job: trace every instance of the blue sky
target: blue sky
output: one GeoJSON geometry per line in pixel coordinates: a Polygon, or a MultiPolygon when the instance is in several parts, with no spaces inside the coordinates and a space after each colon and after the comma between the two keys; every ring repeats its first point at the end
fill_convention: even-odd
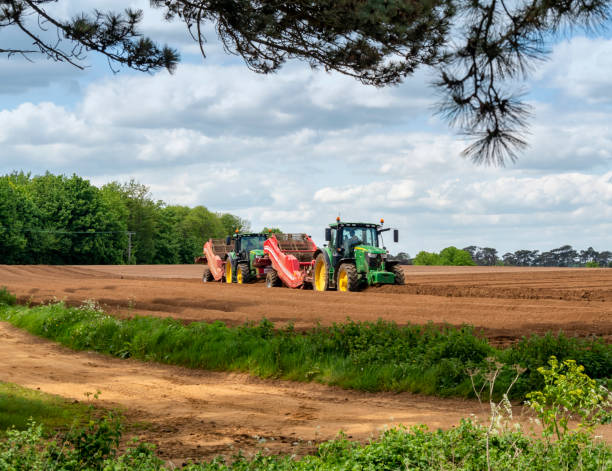
{"type": "MultiPolygon", "coordinates": [[[[400,243],[387,245],[393,251],[439,250],[451,244],[460,247],[471,245],[496,247],[501,253],[526,248],[545,250],[565,244],[580,248],[612,249],[612,38],[578,35],[557,41],[549,60],[538,68],[525,86],[534,112],[528,137],[530,146],[517,163],[503,168],[477,167],[459,156],[466,142],[431,114],[435,99],[424,70],[397,87],[375,89],[338,74],[312,70],[305,64],[294,61],[272,76],[262,76],[249,71],[239,58],[225,54],[211,31],[208,35],[207,58],[203,60],[182,25],[161,22],[161,12],[148,9],[148,2],[121,2],[113,0],[95,2],[102,9],[122,9],[128,4],[145,9],[144,30],[150,35],[179,49],[184,58],[176,73],[141,74],[125,70],[113,75],[104,59],[89,54],[87,71],[37,58],[33,64],[18,58],[0,58],[0,173],[15,171],[77,173],[97,184],[134,179],[149,186],[155,198],[171,204],[203,205],[214,211],[228,211],[250,220],[254,229],[275,225],[286,231],[309,232],[321,241],[324,226],[340,214],[343,219],[375,221],[384,216],[387,224],[400,229],[400,243]]],[[[82,2],[62,0],[55,7],[59,15],[70,15],[82,7],[82,2]]],[[[2,32],[1,41],[22,40],[11,32],[2,32]]]]}

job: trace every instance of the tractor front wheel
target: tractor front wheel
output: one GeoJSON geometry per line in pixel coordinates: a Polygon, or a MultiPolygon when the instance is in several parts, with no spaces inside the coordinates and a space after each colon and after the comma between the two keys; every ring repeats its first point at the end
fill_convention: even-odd
{"type": "Polygon", "coordinates": [[[313,285],[315,291],[325,291],[329,289],[329,269],[324,255],[321,252],[317,257],[315,262],[314,271],[314,281],[313,285]]]}
{"type": "Polygon", "coordinates": [[[248,265],[244,263],[240,263],[237,267],[236,276],[236,282],[239,284],[245,284],[250,282],[250,271],[248,265]]]}
{"type": "Polygon", "coordinates": [[[391,272],[395,275],[395,283],[393,284],[400,285],[404,285],[405,283],[405,275],[403,270],[400,265],[395,265],[391,268],[391,272]]]}
{"type": "Polygon", "coordinates": [[[205,283],[210,282],[214,280],[213,276],[209,268],[208,267],[204,269],[202,280],[205,283]]]}
{"type": "Polygon", "coordinates": [[[356,269],[355,265],[348,263],[340,265],[338,272],[337,287],[338,291],[357,291],[359,286],[359,280],[356,269]]]}

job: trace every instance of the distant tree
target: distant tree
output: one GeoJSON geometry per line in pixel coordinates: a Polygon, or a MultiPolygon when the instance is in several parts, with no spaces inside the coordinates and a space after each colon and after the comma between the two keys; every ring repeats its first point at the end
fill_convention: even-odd
{"type": "Polygon", "coordinates": [[[513,266],[517,265],[517,259],[514,253],[508,252],[502,256],[502,259],[504,263],[504,265],[509,266],[513,266]]]}
{"type": "Polygon", "coordinates": [[[580,263],[585,264],[590,261],[592,261],[596,260],[598,256],[598,252],[593,249],[593,247],[589,247],[585,250],[580,251],[579,255],[580,263]]]}
{"type": "Polygon", "coordinates": [[[518,250],[514,252],[515,264],[518,266],[532,266],[536,265],[537,261],[539,258],[539,250],[518,250]]]}
{"type": "Polygon", "coordinates": [[[495,248],[485,247],[480,249],[478,256],[478,261],[475,260],[478,265],[494,266],[498,263],[497,251],[495,248]]]}
{"type": "Polygon", "coordinates": [[[128,211],[128,216],[127,227],[128,231],[134,232],[132,239],[132,261],[136,263],[147,264],[155,263],[155,254],[156,217],[159,207],[159,203],[154,201],[148,187],[132,179],[126,183],[111,182],[102,188],[108,191],[117,191],[121,196],[122,200],[128,211]]]}
{"type": "MultiPolygon", "coordinates": [[[[437,112],[475,141],[463,153],[476,163],[501,164],[514,159],[525,146],[522,136],[530,109],[521,101],[519,82],[525,80],[536,63],[549,53],[548,40],[569,27],[603,28],[610,15],[610,0],[442,0],[420,1],[342,0],[277,0],[257,1],[151,0],[151,5],[163,9],[167,20],[176,19],[184,23],[204,55],[206,39],[202,33],[213,26],[226,51],[241,56],[249,68],[260,73],[273,73],[289,59],[305,60],[312,66],[336,71],[354,77],[363,83],[378,86],[398,84],[422,67],[433,68],[434,84],[440,97],[437,112]]],[[[11,27],[24,33],[33,45],[24,47],[19,43],[3,45],[0,54],[30,56],[37,53],[81,67],[85,52],[92,51],[106,56],[110,62],[146,72],[164,67],[172,71],[179,60],[178,52],[139,35],[138,27],[142,19],[142,11],[128,9],[123,13],[82,13],[68,20],[51,15],[44,7],[56,0],[2,0],[0,4],[0,27],[11,27]]]]}
{"type": "Polygon", "coordinates": [[[441,265],[463,266],[471,266],[476,265],[471,256],[467,251],[459,249],[453,246],[451,246],[444,249],[440,252],[440,259],[441,265]]]}
{"type": "Polygon", "coordinates": [[[425,252],[427,251],[422,251],[417,254],[413,260],[413,265],[441,265],[441,260],[439,254],[435,253],[425,252]]]}
{"type": "Polygon", "coordinates": [[[412,264],[412,261],[408,253],[402,252],[397,253],[399,254],[394,255],[390,255],[389,258],[390,260],[397,261],[401,264],[403,265],[407,265],[412,264]]]}
{"type": "Polygon", "coordinates": [[[36,228],[38,223],[37,209],[29,197],[25,187],[17,184],[11,176],[0,176],[0,264],[9,264],[32,263],[27,258],[26,253],[32,249],[28,245],[32,240],[32,234],[31,230],[36,228]]]}
{"type": "Polygon", "coordinates": [[[602,266],[608,266],[611,262],[612,264],[612,252],[608,251],[602,251],[596,256],[596,260],[599,265],[602,266]]]}
{"type": "Polygon", "coordinates": [[[468,251],[459,249],[453,246],[451,246],[444,249],[439,253],[431,253],[424,251],[419,252],[413,260],[413,265],[451,265],[458,266],[465,265],[470,266],[475,264],[468,251]]]}
{"type": "Polygon", "coordinates": [[[251,229],[250,222],[247,220],[234,215],[228,213],[224,213],[219,215],[222,224],[226,235],[234,233],[237,228],[241,232],[249,232],[251,229]]]}

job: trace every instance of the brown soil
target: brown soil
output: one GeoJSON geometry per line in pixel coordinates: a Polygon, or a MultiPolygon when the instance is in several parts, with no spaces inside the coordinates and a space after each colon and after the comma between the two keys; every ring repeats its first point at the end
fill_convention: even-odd
{"type": "MultiPolygon", "coordinates": [[[[265,317],[281,325],[292,321],[299,329],[351,319],[367,320],[386,319],[402,324],[426,322],[475,325],[496,342],[512,341],[525,334],[562,330],[571,335],[612,337],[612,270],[406,267],[406,286],[371,288],[361,293],[315,292],[279,288],[267,289],[262,283],[242,286],[200,282],[203,266],[130,266],[102,267],[0,266],[0,285],[17,294],[21,302],[46,302],[57,298],[74,305],[93,298],[119,316],[143,314],[174,317],[185,321],[220,320],[232,325],[265,317]]],[[[0,381],[8,381],[82,401],[86,392],[101,391],[101,405],[123,407],[130,423],[144,422],[140,436],[159,445],[161,456],[180,465],[186,458],[203,459],[218,454],[230,455],[239,450],[302,454],[312,451],[314,442],[333,438],[340,429],[356,440],[364,440],[390,425],[425,423],[432,428],[452,426],[473,413],[486,417],[477,402],[397,394],[368,394],[311,384],[259,380],[245,375],[206,372],[111,358],[93,353],[76,353],[4,324],[0,324],[0,381]]],[[[612,442],[612,425],[600,431],[608,442],[612,442]]]]}
{"type": "Polygon", "coordinates": [[[297,328],[308,328],[320,323],[324,325],[345,321],[347,317],[358,320],[374,321],[380,318],[399,323],[471,324],[480,329],[495,343],[507,343],[529,334],[563,331],[570,335],[583,336],[597,335],[612,340],[612,269],[589,269],[466,267],[406,267],[406,286],[373,287],[359,293],[316,292],[283,288],[267,289],[262,282],[251,285],[204,284],[200,281],[203,265],[145,266],[0,266],[0,286],[4,285],[17,294],[20,301],[43,302],[59,298],[70,304],[80,304],[87,299],[95,299],[111,312],[121,316],[140,314],[173,317],[187,322],[220,320],[232,326],[265,317],[281,326],[292,321],[297,328]]]}

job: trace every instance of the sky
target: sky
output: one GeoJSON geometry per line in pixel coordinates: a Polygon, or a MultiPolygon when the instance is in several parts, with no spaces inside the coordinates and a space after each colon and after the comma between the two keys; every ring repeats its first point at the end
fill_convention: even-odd
{"type": "MultiPolygon", "coordinates": [[[[339,74],[316,70],[299,61],[290,62],[275,74],[264,76],[250,71],[239,58],[225,53],[212,31],[208,31],[205,60],[182,24],[163,22],[161,11],[149,9],[148,1],[99,0],[91,3],[103,10],[119,10],[128,5],[144,9],[144,33],[181,51],[182,62],[172,76],[166,70],[149,75],[124,69],[114,74],[104,59],[89,53],[84,71],[36,56],[31,63],[19,57],[0,56],[0,175],[16,171],[80,175],[99,187],[111,181],[135,180],[149,187],[153,197],[169,204],[202,205],[212,211],[233,213],[249,220],[254,230],[276,226],[287,232],[306,232],[322,243],[324,228],[339,215],[343,220],[375,222],[384,217],[386,226],[400,229],[400,242],[385,241],[392,254],[402,251],[414,256],[419,250],[438,251],[447,246],[496,247],[500,254],[521,249],[547,250],[567,244],[579,249],[612,250],[612,36],[575,34],[555,41],[548,61],[539,65],[524,86],[532,109],[527,149],[516,163],[501,168],[476,166],[459,155],[467,142],[432,113],[436,99],[425,69],[398,86],[376,89],[339,74]]],[[[53,6],[55,15],[72,16],[84,2],[61,0],[53,6]]],[[[12,31],[0,31],[0,43],[28,44],[27,40],[12,31]]]]}

